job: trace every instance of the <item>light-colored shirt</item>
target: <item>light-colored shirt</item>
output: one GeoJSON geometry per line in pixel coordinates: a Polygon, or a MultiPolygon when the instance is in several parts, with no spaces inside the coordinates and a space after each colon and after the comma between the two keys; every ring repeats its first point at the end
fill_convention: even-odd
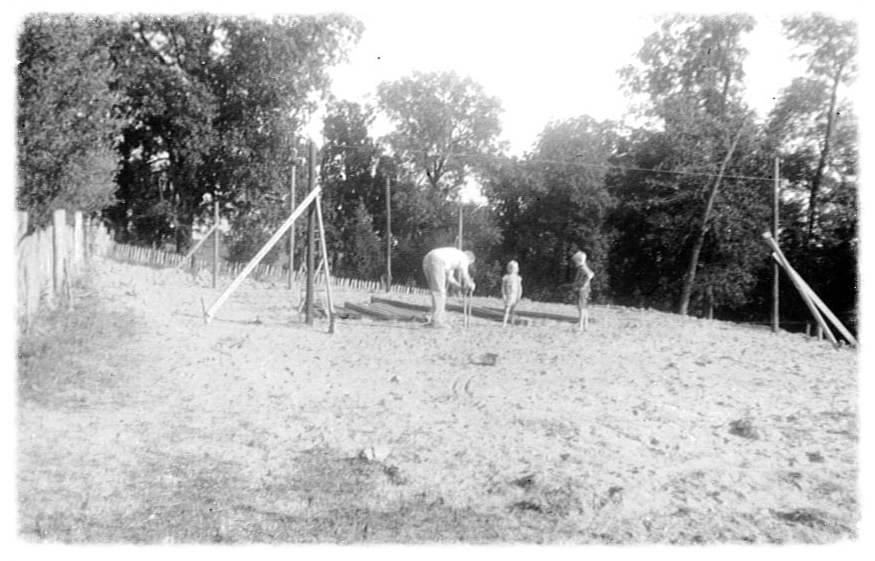
{"type": "Polygon", "coordinates": [[[443,265],[445,273],[449,274],[455,271],[460,271],[463,283],[468,286],[473,285],[469,272],[470,263],[468,257],[463,251],[453,247],[436,248],[428,253],[440,261],[443,265]]]}

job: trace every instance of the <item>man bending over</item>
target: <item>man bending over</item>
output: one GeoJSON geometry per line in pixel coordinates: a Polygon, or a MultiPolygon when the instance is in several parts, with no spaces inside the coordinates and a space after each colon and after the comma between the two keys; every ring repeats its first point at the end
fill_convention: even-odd
{"type": "Polygon", "coordinates": [[[445,311],[447,287],[452,286],[469,293],[473,293],[475,286],[468,269],[475,259],[474,253],[467,251],[462,251],[453,247],[443,247],[432,250],[426,254],[423,260],[423,270],[428,284],[432,299],[432,307],[429,322],[436,327],[442,327],[446,325],[446,316],[445,311]],[[458,270],[462,284],[456,280],[455,274],[458,270]]]}

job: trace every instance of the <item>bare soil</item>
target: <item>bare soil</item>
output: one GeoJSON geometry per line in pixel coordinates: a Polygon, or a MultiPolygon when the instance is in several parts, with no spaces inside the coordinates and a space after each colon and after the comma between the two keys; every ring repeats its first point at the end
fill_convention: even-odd
{"type": "MultiPolygon", "coordinates": [[[[576,334],[571,323],[543,320],[503,329],[499,323],[475,317],[466,329],[456,313],[453,328],[435,331],[418,323],[344,319],[330,335],[324,318],[305,326],[296,313],[300,291],[246,280],[207,326],[201,319],[202,302],[210,306],[230,279],[211,290],[209,277],[98,260],[77,292],[74,310],[43,317],[36,332],[19,339],[18,533],[24,540],[69,543],[532,543],[595,544],[834,543],[856,538],[858,523],[858,352],[801,336],[644,310],[593,306],[589,333],[576,334]]],[[[574,315],[573,307],[522,302],[521,308],[574,315]]],[[[336,301],[366,302],[370,294],[341,290],[336,301]]],[[[395,297],[426,305],[426,296],[395,297]]],[[[480,298],[474,304],[500,306],[500,301],[480,298]]]]}

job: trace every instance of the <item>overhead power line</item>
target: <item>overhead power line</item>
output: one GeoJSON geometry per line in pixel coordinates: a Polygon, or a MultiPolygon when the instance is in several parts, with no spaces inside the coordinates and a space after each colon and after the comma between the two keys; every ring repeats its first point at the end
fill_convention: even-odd
{"type": "MultiPolygon", "coordinates": [[[[595,164],[564,160],[554,160],[538,158],[531,158],[513,163],[502,156],[495,156],[449,152],[443,156],[478,160],[505,160],[509,163],[525,164],[530,163],[536,163],[595,169],[615,169],[620,171],[639,172],[710,178],[716,178],[719,174],[706,172],[682,171],[644,168],[611,164],[595,164]]],[[[774,181],[774,176],[757,176],[731,175],[723,174],[723,179],[732,179],[756,181],[774,181]]],[[[326,147],[348,150],[375,150],[371,147],[331,144],[326,147]]]]}

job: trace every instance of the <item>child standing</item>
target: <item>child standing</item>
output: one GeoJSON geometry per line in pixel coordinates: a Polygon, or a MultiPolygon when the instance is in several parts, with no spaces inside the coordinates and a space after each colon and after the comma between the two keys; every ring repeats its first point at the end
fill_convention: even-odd
{"type": "Polygon", "coordinates": [[[507,266],[507,274],[502,277],[502,293],[505,309],[503,327],[507,325],[509,317],[513,326],[515,320],[513,316],[515,309],[521,298],[522,288],[522,280],[518,273],[519,269],[519,265],[515,260],[511,260],[507,266]]]}
{"type": "Polygon", "coordinates": [[[577,292],[577,304],[579,315],[577,327],[578,332],[588,331],[588,305],[591,281],[594,276],[594,272],[588,267],[586,262],[587,256],[583,251],[578,251],[572,257],[572,261],[576,268],[576,273],[574,281],[574,287],[577,292]]]}

